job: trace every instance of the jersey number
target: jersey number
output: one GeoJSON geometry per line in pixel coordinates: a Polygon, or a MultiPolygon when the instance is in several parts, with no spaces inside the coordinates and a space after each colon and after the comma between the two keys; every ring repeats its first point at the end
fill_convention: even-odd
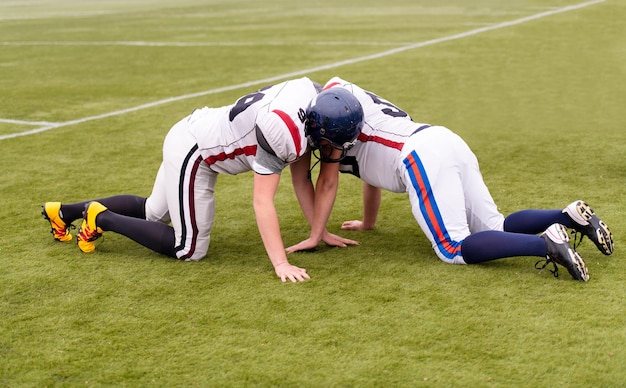
{"type": "Polygon", "coordinates": [[[229,114],[229,118],[231,122],[235,119],[235,117],[244,111],[250,106],[256,102],[257,102],[263,98],[265,94],[259,91],[244,96],[237,100],[236,104],[231,109],[229,114]]]}
{"type": "Polygon", "coordinates": [[[381,100],[378,96],[370,92],[366,92],[372,99],[376,104],[382,104],[388,107],[381,110],[384,114],[395,117],[406,117],[409,115],[402,110],[391,103],[386,101],[381,100]]]}
{"type": "MultiPolygon", "coordinates": [[[[389,102],[383,100],[379,97],[373,93],[365,91],[365,93],[370,96],[374,103],[386,106],[386,107],[380,110],[385,114],[394,117],[408,117],[408,114],[396,106],[389,102]]],[[[347,156],[340,161],[340,166],[339,168],[340,172],[355,175],[356,177],[360,177],[359,165],[355,157],[351,156],[347,156]]]]}

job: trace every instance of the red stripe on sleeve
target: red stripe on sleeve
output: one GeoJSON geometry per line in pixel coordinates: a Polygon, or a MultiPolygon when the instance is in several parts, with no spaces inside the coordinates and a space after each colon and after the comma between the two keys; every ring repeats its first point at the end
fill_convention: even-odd
{"type": "Polygon", "coordinates": [[[302,148],[301,143],[301,137],[299,129],[295,123],[288,114],[280,110],[273,110],[272,112],[278,115],[286,125],[290,132],[295,145],[296,157],[302,156],[301,155],[302,148]]]}

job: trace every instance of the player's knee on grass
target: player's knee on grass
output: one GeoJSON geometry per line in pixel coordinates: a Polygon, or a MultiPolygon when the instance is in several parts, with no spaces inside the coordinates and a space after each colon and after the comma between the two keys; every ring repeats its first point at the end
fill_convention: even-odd
{"type": "Polygon", "coordinates": [[[199,261],[205,258],[207,254],[209,246],[210,240],[210,235],[204,237],[196,237],[195,240],[188,241],[186,245],[176,250],[176,255],[178,259],[186,261],[199,261]]]}
{"type": "Polygon", "coordinates": [[[445,240],[438,243],[433,243],[433,248],[438,258],[445,263],[450,264],[459,264],[463,265],[467,264],[464,260],[462,256],[461,249],[461,243],[447,240],[445,240]]]}

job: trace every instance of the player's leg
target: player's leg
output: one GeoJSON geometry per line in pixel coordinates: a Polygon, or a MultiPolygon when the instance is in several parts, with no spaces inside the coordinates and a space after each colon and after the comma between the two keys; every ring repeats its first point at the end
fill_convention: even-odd
{"type": "Polygon", "coordinates": [[[574,226],[573,220],[560,210],[527,209],[515,212],[507,216],[504,221],[504,230],[508,232],[531,234],[537,234],[543,232],[551,225],[555,223],[559,223],[564,225],[569,228],[574,226]]]}
{"type": "MultiPolygon", "coordinates": [[[[534,234],[514,233],[507,231],[506,222],[503,216],[499,213],[490,193],[483,180],[476,157],[466,144],[462,142],[457,144],[455,154],[459,160],[465,195],[468,218],[473,233],[465,238],[461,245],[462,258],[467,264],[471,264],[509,257],[522,256],[530,256],[541,257],[564,266],[573,277],[578,280],[586,281],[588,276],[584,260],[570,247],[568,233],[562,233],[565,229],[559,222],[569,221],[553,211],[520,213],[512,219],[522,215],[531,216],[537,216],[539,220],[527,220],[528,225],[533,224],[536,229],[536,233],[543,232],[540,237],[534,234]]],[[[555,267],[554,274],[559,274],[555,267]]]]}
{"type": "Polygon", "coordinates": [[[420,144],[416,144],[416,151],[410,153],[405,160],[409,182],[409,197],[411,201],[414,216],[431,242],[439,258],[444,262],[456,264],[470,264],[507,257],[526,255],[545,257],[547,249],[545,242],[538,236],[508,233],[502,232],[503,218],[497,211],[480,173],[477,160],[471,151],[461,139],[450,134],[448,130],[440,129],[435,133],[426,132],[415,136],[420,138],[420,144]],[[479,232],[471,234],[470,222],[479,232]]]}
{"type": "Polygon", "coordinates": [[[168,182],[165,177],[164,163],[161,163],[158,171],[155,180],[151,194],[146,200],[145,205],[145,218],[150,221],[160,221],[164,223],[170,223],[170,218],[167,200],[167,187],[172,185],[168,185],[168,182]]]}
{"type": "MultiPolygon", "coordinates": [[[[215,214],[214,189],[217,178],[217,173],[213,172],[204,162],[195,140],[185,125],[181,127],[175,126],[176,130],[171,131],[165,139],[164,148],[164,178],[167,183],[165,191],[168,209],[175,236],[174,248],[176,257],[181,260],[196,261],[205,257],[209,246],[211,232],[215,214]]],[[[148,203],[147,210],[153,208],[151,199],[148,203]]]]}
{"type": "Polygon", "coordinates": [[[543,231],[550,225],[554,223],[560,223],[568,228],[572,228],[581,233],[582,236],[586,236],[595,244],[599,251],[606,255],[612,254],[613,250],[613,239],[612,234],[606,223],[601,220],[587,203],[581,200],[570,203],[564,210],[543,210],[533,209],[518,211],[506,217],[504,225],[504,230],[519,233],[537,234],[543,231]]]}
{"type": "MultiPolygon", "coordinates": [[[[450,179],[440,179],[438,175],[431,175],[427,174],[427,168],[422,159],[416,152],[411,152],[404,161],[410,183],[408,191],[412,207],[412,213],[424,233],[430,241],[435,252],[442,261],[453,264],[463,264],[461,253],[461,244],[464,238],[469,235],[469,231],[463,206],[462,192],[458,188],[459,181],[451,174],[450,179]]],[[[435,162],[430,163],[426,162],[431,168],[435,162]]]]}
{"type": "Polygon", "coordinates": [[[488,230],[503,230],[507,232],[529,234],[537,234],[542,233],[552,225],[556,223],[574,229],[590,239],[604,255],[610,255],[613,250],[613,238],[608,226],[598,217],[590,206],[581,200],[573,202],[562,210],[527,209],[513,213],[503,219],[496,206],[485,184],[479,169],[478,162],[473,153],[462,139],[462,144],[457,144],[455,156],[463,158],[459,162],[466,161],[461,166],[461,174],[465,193],[468,221],[472,233],[488,230]]]}
{"type": "Polygon", "coordinates": [[[72,203],[51,202],[47,202],[42,205],[42,215],[50,224],[52,233],[54,238],[59,241],[69,241],[73,238],[69,230],[75,228],[73,221],[84,218],[84,212],[87,205],[94,201],[99,202],[113,212],[130,217],[142,219],[146,219],[146,198],[134,195],[123,194],[109,197],[94,199],[72,203]]]}
{"type": "Polygon", "coordinates": [[[134,195],[123,194],[102,198],[68,204],[61,203],[59,213],[61,218],[67,223],[71,223],[76,220],[82,218],[85,207],[89,202],[96,201],[101,203],[109,209],[119,214],[126,215],[132,217],[145,219],[145,204],[146,198],[134,195]]]}
{"type": "MultiPolygon", "coordinates": [[[[464,197],[468,223],[470,227],[471,235],[467,235],[463,240],[461,249],[463,260],[466,264],[471,264],[508,257],[519,256],[534,256],[545,257],[547,253],[545,241],[537,236],[529,236],[503,232],[505,219],[499,211],[483,179],[476,156],[461,138],[457,137],[449,140],[454,150],[454,155],[449,157],[456,159],[464,197]]],[[[545,230],[550,224],[547,224],[541,231],[545,230]]]]}
{"type": "Polygon", "coordinates": [[[158,171],[151,196],[147,199],[135,196],[115,196],[92,201],[66,205],[68,210],[78,212],[75,208],[82,204],[83,208],[81,214],[83,220],[80,226],[77,241],[79,248],[84,252],[92,252],[95,248],[95,241],[106,231],[111,231],[125,236],[142,245],[159,253],[175,258],[174,249],[174,231],[172,227],[166,224],[167,220],[167,205],[164,194],[166,185],[162,163],[158,171]],[[154,209],[159,209],[160,218],[156,217],[154,209]]]}
{"type": "Polygon", "coordinates": [[[442,261],[453,264],[464,264],[461,253],[461,243],[470,233],[465,206],[465,200],[457,162],[454,160],[453,151],[449,151],[448,145],[449,131],[441,127],[431,127],[412,136],[405,145],[405,152],[408,152],[403,160],[403,177],[411,203],[413,215],[424,233],[430,241],[435,252],[442,261]]]}
{"type": "Polygon", "coordinates": [[[190,261],[197,261],[205,258],[210,242],[210,238],[215,212],[214,189],[218,174],[209,170],[196,149],[190,153],[190,157],[183,167],[185,172],[176,193],[168,189],[168,202],[171,220],[175,233],[175,253],[178,259],[190,261]]]}
{"type": "MultiPolygon", "coordinates": [[[[478,160],[467,144],[459,137],[449,137],[448,143],[452,151],[448,157],[453,160],[456,167],[454,173],[460,177],[465,209],[467,216],[467,221],[470,226],[471,235],[467,235],[463,240],[461,249],[464,263],[470,264],[507,257],[527,255],[542,257],[546,255],[546,243],[537,236],[529,236],[503,232],[505,219],[499,211],[485,183],[480,170],[478,160]]],[[[541,231],[546,230],[546,225],[541,231]]]]}
{"type": "Polygon", "coordinates": [[[208,249],[215,210],[213,193],[217,175],[206,166],[200,153],[195,139],[187,130],[187,120],[183,119],[172,128],[166,137],[163,148],[163,162],[160,167],[150,196],[145,203],[145,220],[132,219],[113,213],[103,212],[100,216],[104,219],[96,221],[102,229],[117,232],[157,252],[183,260],[199,260],[204,258],[208,249]],[[171,221],[172,226],[165,224],[171,221]]]}
{"type": "Polygon", "coordinates": [[[105,231],[111,231],[123,235],[140,244],[158,253],[175,258],[174,243],[174,229],[170,226],[164,223],[156,221],[150,221],[143,219],[118,214],[108,209],[102,204],[96,201],[87,204],[85,208],[85,215],[77,236],[77,242],[80,249],[84,252],[92,252],[95,248],[95,240],[99,238],[105,231]]]}
{"type": "MultiPolygon", "coordinates": [[[[46,220],[50,222],[51,228],[51,232],[56,240],[63,241],[69,241],[72,237],[69,230],[74,226],[72,224],[75,220],[83,218],[83,214],[86,205],[94,200],[85,201],[67,204],[63,204],[59,202],[47,202],[42,205],[42,214],[46,220]]],[[[117,213],[141,219],[145,218],[145,210],[144,210],[146,198],[133,195],[118,195],[109,197],[97,199],[96,200],[117,213]]]]}
{"type": "Polygon", "coordinates": [[[499,213],[482,179],[475,156],[461,139],[442,130],[436,136],[421,138],[422,145],[416,145],[416,151],[409,153],[404,162],[407,169],[409,196],[412,203],[414,216],[431,242],[439,258],[446,263],[459,264],[471,264],[508,257],[523,256],[551,257],[556,262],[565,266],[575,279],[588,280],[584,261],[570,248],[568,236],[546,232],[541,236],[502,232],[504,217],[499,213]],[[482,229],[479,233],[470,234],[470,223],[474,229],[482,229]],[[557,236],[549,240],[547,236],[557,236]]]}
{"type": "Polygon", "coordinates": [[[87,215],[81,225],[78,241],[79,248],[85,252],[92,252],[95,248],[94,241],[105,231],[112,231],[125,236],[142,245],[154,251],[176,259],[174,248],[174,229],[168,225],[169,217],[165,195],[166,183],[164,175],[163,162],[157,173],[152,193],[148,199],[137,197],[135,206],[129,206],[130,201],[117,201],[116,197],[104,198],[102,202],[98,201],[84,205],[87,215]],[[120,214],[119,209],[132,211],[132,215],[120,214]]]}
{"type": "Polygon", "coordinates": [[[458,138],[462,143],[457,142],[455,156],[461,158],[461,174],[463,181],[468,219],[472,233],[487,230],[502,230],[513,233],[536,234],[544,232],[547,228],[556,223],[572,228],[589,238],[603,254],[610,255],[613,250],[613,238],[608,226],[598,217],[590,206],[581,200],[573,202],[562,210],[552,210],[532,209],[522,210],[511,214],[504,219],[498,211],[489,191],[484,182],[478,166],[478,162],[473,153],[462,139],[458,138]]]}
{"type": "Polygon", "coordinates": [[[468,264],[474,264],[503,258],[519,256],[528,256],[545,257],[547,254],[547,247],[545,241],[537,235],[515,233],[499,231],[481,231],[470,235],[465,238],[462,243],[461,249],[464,262],[468,264]]]}
{"type": "MultiPolygon", "coordinates": [[[[557,263],[565,267],[574,279],[582,281],[587,281],[589,277],[585,263],[578,253],[573,250],[569,242],[569,236],[565,227],[560,224],[553,224],[544,231],[540,236],[529,234],[525,234],[496,231],[484,231],[473,234],[464,239],[461,246],[463,260],[468,264],[474,264],[492,260],[518,256],[533,256],[546,258],[545,264],[557,263]]],[[[555,264],[553,272],[558,277],[558,271],[555,264]]]]}
{"type": "Polygon", "coordinates": [[[121,234],[146,247],[171,257],[196,260],[204,256],[208,247],[208,237],[212,223],[214,211],[205,205],[212,200],[213,184],[210,180],[214,175],[204,163],[198,151],[198,147],[195,140],[186,129],[186,121],[182,120],[169,131],[163,146],[163,162],[157,175],[151,196],[145,203],[144,210],[147,220],[125,216],[112,211],[102,204],[95,201],[88,204],[78,235],[78,244],[81,250],[88,252],[94,249],[93,241],[106,231],[112,231],[121,234]],[[179,241],[184,241],[190,245],[181,244],[191,252],[187,257],[177,254],[181,249],[179,241]],[[170,217],[172,218],[172,226],[163,223],[170,217]],[[206,198],[210,188],[210,201],[206,198]],[[191,237],[185,240],[186,233],[191,237]]]}

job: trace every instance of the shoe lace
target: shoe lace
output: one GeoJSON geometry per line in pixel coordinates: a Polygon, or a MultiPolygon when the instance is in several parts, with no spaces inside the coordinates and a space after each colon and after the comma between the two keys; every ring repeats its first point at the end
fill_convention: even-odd
{"type": "Polygon", "coordinates": [[[55,234],[67,233],[67,231],[76,229],[77,227],[73,224],[70,223],[65,225],[65,230],[56,232],[58,231],[53,227],[51,229],[51,233],[55,234]]]}
{"type": "Polygon", "coordinates": [[[92,242],[102,236],[102,234],[98,233],[97,228],[96,229],[92,229],[88,226],[85,227],[80,229],[79,233],[86,242],[92,242]]]}
{"type": "Polygon", "coordinates": [[[546,269],[553,274],[555,278],[558,278],[558,268],[555,261],[549,257],[547,257],[537,261],[535,264],[535,268],[539,270],[540,274],[549,264],[553,264],[553,269],[549,268],[546,269]]]}
{"type": "Polygon", "coordinates": [[[573,237],[571,239],[573,243],[573,249],[576,253],[577,251],[577,247],[580,246],[585,236],[583,233],[578,231],[574,229],[573,228],[570,232],[570,233],[573,237]]]}

